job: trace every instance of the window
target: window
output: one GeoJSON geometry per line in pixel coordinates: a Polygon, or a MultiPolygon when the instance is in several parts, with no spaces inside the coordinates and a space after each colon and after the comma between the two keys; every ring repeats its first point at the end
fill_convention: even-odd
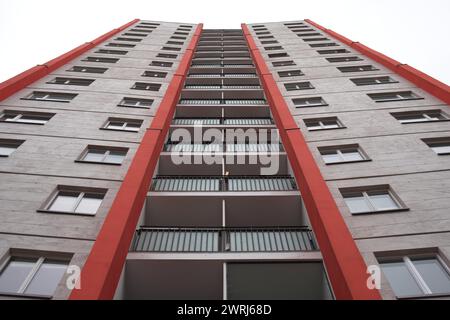
{"type": "Polygon", "coordinates": [[[422,139],[436,154],[441,155],[450,155],[450,137],[443,137],[441,138],[432,138],[422,139]]]}
{"type": "Polygon", "coordinates": [[[47,203],[42,209],[38,210],[40,212],[67,213],[85,215],[95,215],[99,208],[106,193],[107,189],[74,187],[68,186],[58,186],[56,190],[47,203]]]}
{"type": "Polygon", "coordinates": [[[67,85],[84,86],[88,86],[94,82],[96,80],[90,79],[73,78],[59,77],[55,77],[55,78],[48,82],[46,83],[51,84],[67,85]]]}
{"type": "Polygon", "coordinates": [[[432,295],[446,295],[450,294],[450,275],[448,267],[439,255],[435,254],[423,254],[419,255],[414,255],[399,257],[379,258],[381,268],[395,294],[398,298],[417,297],[424,297],[432,295]]]}
{"type": "Polygon", "coordinates": [[[9,110],[5,110],[0,116],[0,122],[22,123],[23,124],[34,124],[43,125],[49,121],[54,115],[53,113],[31,112],[25,112],[9,110]]]}
{"type": "Polygon", "coordinates": [[[383,84],[398,83],[398,81],[396,81],[390,77],[388,76],[384,76],[380,77],[360,78],[353,79],[349,79],[358,86],[374,85],[383,84]]]}
{"type": "Polygon", "coordinates": [[[264,49],[269,51],[272,50],[281,50],[284,48],[281,46],[267,46],[269,47],[264,47],[264,49]]]}
{"type": "Polygon", "coordinates": [[[137,27],[135,28],[143,29],[147,30],[147,29],[152,32],[152,31],[157,28],[154,26],[138,25],[134,27],[137,27]]]}
{"type": "Polygon", "coordinates": [[[445,113],[440,110],[426,110],[424,111],[411,111],[403,112],[391,113],[392,116],[397,119],[400,123],[404,124],[413,123],[434,122],[443,121],[449,121],[450,117],[445,113]]]}
{"type": "Polygon", "coordinates": [[[173,63],[173,62],[157,61],[152,61],[150,64],[150,66],[163,67],[172,67],[173,63]]]}
{"type": "Polygon", "coordinates": [[[359,57],[355,56],[350,56],[352,57],[342,57],[330,58],[326,58],[327,61],[331,63],[347,62],[358,61],[362,61],[363,59],[359,57]]]}
{"type": "Polygon", "coordinates": [[[149,34],[140,33],[136,33],[128,32],[123,34],[124,36],[128,36],[143,37],[147,37],[148,35],[149,34]]]}
{"type": "Polygon", "coordinates": [[[280,61],[272,62],[273,66],[276,67],[288,66],[297,65],[293,62],[295,61],[290,60],[288,61],[280,61]]]}
{"type": "Polygon", "coordinates": [[[145,71],[142,76],[147,77],[164,78],[168,75],[167,74],[166,72],[148,71],[145,71]]]}
{"type": "Polygon", "coordinates": [[[308,42],[323,41],[328,41],[329,39],[321,37],[322,38],[307,38],[303,39],[304,42],[308,42]]]}
{"type": "Polygon", "coordinates": [[[108,130],[123,131],[134,132],[138,132],[143,122],[142,120],[132,119],[109,118],[108,120],[102,129],[108,130]]]}
{"type": "Polygon", "coordinates": [[[187,38],[188,37],[180,36],[171,36],[170,39],[171,39],[186,40],[187,38]]]}
{"type": "Polygon", "coordinates": [[[0,157],[7,157],[11,155],[24,141],[22,140],[2,139],[0,139],[0,157]]]}
{"type": "Polygon", "coordinates": [[[289,70],[287,71],[282,71],[278,72],[278,75],[281,77],[287,77],[302,76],[304,75],[301,70],[289,70]]]}
{"type": "Polygon", "coordinates": [[[186,36],[190,34],[187,32],[181,32],[177,31],[172,34],[177,35],[182,35],[186,36]]]}
{"type": "Polygon", "coordinates": [[[119,41],[135,42],[139,42],[143,40],[141,39],[135,38],[123,37],[119,37],[114,40],[119,41]]]}
{"type": "Polygon", "coordinates": [[[171,47],[165,46],[161,48],[161,50],[170,51],[181,51],[181,48],[175,47],[171,47]]]}
{"type": "Polygon", "coordinates": [[[305,24],[302,22],[291,22],[289,23],[284,23],[284,25],[289,27],[289,26],[293,27],[291,26],[300,26],[305,24]]]}
{"type": "Polygon", "coordinates": [[[173,45],[182,45],[185,43],[181,41],[172,41],[170,40],[166,42],[166,44],[173,45]]]}
{"type": "Polygon", "coordinates": [[[131,89],[141,90],[154,91],[159,91],[160,87],[161,89],[161,84],[152,83],[136,82],[131,89]]]}
{"type": "Polygon", "coordinates": [[[340,190],[346,204],[352,214],[354,214],[384,212],[403,210],[407,210],[407,209],[394,194],[390,187],[386,185],[376,186],[353,188],[345,188],[340,190]]]}
{"type": "Polygon", "coordinates": [[[286,53],[284,52],[282,53],[278,53],[268,54],[268,57],[271,58],[279,58],[286,57],[290,56],[286,53]]]}
{"type": "Polygon", "coordinates": [[[341,67],[337,67],[337,69],[343,73],[359,72],[376,71],[380,70],[371,65],[363,65],[361,66],[355,66],[341,67]]]}
{"type": "Polygon", "coordinates": [[[368,157],[361,149],[358,144],[347,145],[326,147],[319,147],[318,149],[325,163],[328,164],[344,163],[355,162],[369,161],[370,159],[368,157]]]}
{"type": "Polygon", "coordinates": [[[158,52],[157,57],[164,58],[176,59],[177,57],[177,55],[175,54],[159,53],[158,52]]]}
{"type": "Polygon", "coordinates": [[[304,119],[304,122],[309,131],[324,130],[337,129],[341,128],[345,128],[345,127],[340,121],[337,117],[330,117],[328,118],[320,118],[308,119],[304,119]]]}
{"type": "Polygon", "coordinates": [[[18,295],[44,297],[51,297],[54,293],[59,283],[66,272],[68,264],[68,259],[53,259],[45,257],[13,256],[8,259],[6,264],[0,271],[0,294],[18,295]]]}
{"type": "Polygon", "coordinates": [[[338,44],[331,42],[327,43],[321,43],[313,44],[309,44],[309,46],[313,48],[320,47],[327,47],[338,46],[338,44]]]}
{"type": "Polygon", "coordinates": [[[128,51],[120,50],[118,50],[102,49],[98,49],[100,50],[95,51],[95,53],[108,54],[121,55],[125,55],[129,52],[128,51]]]}
{"type": "Polygon", "coordinates": [[[114,147],[97,146],[89,145],[86,150],[85,150],[77,161],[78,162],[100,163],[105,164],[112,164],[121,165],[128,151],[128,148],[114,147]]]}
{"type": "Polygon", "coordinates": [[[145,25],[146,26],[153,26],[153,28],[155,28],[160,25],[160,23],[148,22],[139,22],[141,23],[137,26],[145,25]]]}
{"type": "Polygon", "coordinates": [[[56,102],[69,102],[74,99],[77,95],[77,94],[66,93],[54,92],[48,92],[34,91],[34,92],[22,99],[27,100],[49,101],[56,102]]]}
{"type": "Polygon", "coordinates": [[[270,35],[266,36],[258,36],[258,39],[274,39],[274,36],[270,35]]]}
{"type": "Polygon", "coordinates": [[[66,71],[73,72],[79,72],[88,73],[101,74],[105,73],[108,69],[107,68],[91,67],[90,67],[75,66],[70,69],[66,71]]]}
{"type": "Polygon", "coordinates": [[[119,61],[119,59],[117,58],[113,58],[95,57],[87,57],[81,61],[90,62],[107,63],[115,63],[119,61]]]}
{"type": "Polygon", "coordinates": [[[300,98],[294,99],[292,100],[296,108],[305,107],[311,107],[328,106],[328,104],[320,97],[313,97],[309,98],[300,98]]]}
{"type": "Polygon", "coordinates": [[[256,32],[256,35],[268,35],[271,33],[268,31],[264,31],[260,32],[256,32]]]}
{"type": "Polygon", "coordinates": [[[311,32],[307,33],[298,33],[297,36],[302,37],[318,36],[322,35],[321,34],[316,32],[311,32]]]}
{"type": "Polygon", "coordinates": [[[386,92],[382,93],[368,94],[369,97],[376,102],[384,102],[401,101],[414,100],[418,100],[423,99],[412,92],[410,91],[404,91],[402,92],[386,92]]]}
{"type": "Polygon", "coordinates": [[[149,99],[133,98],[126,97],[122,99],[118,106],[129,107],[148,108],[153,104],[153,100],[151,99],[149,99]]]}
{"type": "Polygon", "coordinates": [[[109,43],[107,44],[106,45],[106,46],[111,47],[116,47],[129,48],[133,48],[136,46],[132,44],[116,43],[109,43]]]}
{"type": "Polygon", "coordinates": [[[276,40],[268,40],[264,41],[261,41],[261,44],[273,44],[280,43],[276,40]]]}
{"type": "Polygon", "coordinates": [[[295,83],[285,83],[284,85],[287,91],[306,90],[310,89],[314,89],[314,88],[310,82],[297,82],[295,83]]]}
{"type": "Polygon", "coordinates": [[[331,54],[336,54],[349,53],[351,52],[346,49],[337,49],[333,50],[318,50],[317,52],[322,55],[331,54]]]}
{"type": "Polygon", "coordinates": [[[135,29],[130,29],[130,31],[135,32],[145,33],[149,34],[153,32],[153,30],[149,30],[143,29],[133,28],[135,29]]]}

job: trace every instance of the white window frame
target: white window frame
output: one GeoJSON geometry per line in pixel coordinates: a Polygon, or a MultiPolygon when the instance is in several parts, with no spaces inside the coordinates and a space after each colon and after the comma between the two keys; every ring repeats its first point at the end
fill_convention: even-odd
{"type": "MultiPolygon", "coordinates": [[[[315,128],[317,127],[315,124],[314,128],[308,126],[306,122],[305,124],[309,131],[326,130],[330,130],[335,129],[344,128],[343,124],[337,119],[333,119],[336,123],[337,127],[331,127],[333,128],[327,127],[324,123],[325,120],[314,120],[319,123],[320,128],[315,128]]],[[[331,121],[331,118],[330,120],[327,121],[331,121]]],[[[306,118],[305,120],[307,120],[306,118]]]]}
{"type": "MultiPolygon", "coordinates": [[[[375,190],[365,190],[361,191],[357,190],[353,192],[358,192],[362,193],[362,195],[369,209],[368,211],[358,212],[354,212],[354,213],[350,211],[350,208],[347,204],[347,208],[348,206],[350,212],[355,215],[369,213],[381,212],[394,210],[399,210],[404,209],[404,207],[399,201],[396,196],[392,193],[390,189],[384,190],[380,189],[380,190],[373,189],[375,190]],[[394,203],[397,205],[397,208],[384,210],[378,210],[371,200],[370,195],[367,193],[372,191],[380,191],[386,192],[394,203]]],[[[346,197],[345,194],[343,196],[345,202],[345,198],[354,198],[352,197],[346,197]]]]}
{"type": "Polygon", "coordinates": [[[21,121],[21,120],[25,115],[25,118],[28,114],[19,113],[15,114],[11,113],[9,115],[6,111],[6,113],[0,115],[0,119],[4,122],[20,123],[25,124],[43,124],[47,123],[50,119],[44,119],[40,121],[39,120],[21,121]],[[15,117],[3,119],[6,115],[7,117],[11,116],[13,116],[15,117]]]}
{"type": "Polygon", "coordinates": [[[47,204],[44,211],[49,212],[64,213],[76,215],[91,215],[93,216],[97,214],[97,210],[95,213],[77,212],[76,211],[82,200],[86,195],[87,194],[96,194],[103,195],[103,198],[101,198],[101,202],[103,202],[105,194],[104,194],[97,192],[91,192],[79,191],[67,189],[68,190],[62,189],[57,189],[53,197],[51,199],[47,204]],[[58,197],[60,193],[65,193],[63,192],[74,193],[79,193],[71,210],[69,211],[62,211],[52,210],[51,208],[55,201],[58,197]]]}
{"type": "Polygon", "coordinates": [[[326,162],[323,156],[327,156],[325,155],[319,150],[325,164],[334,164],[352,162],[358,162],[368,160],[367,156],[362,152],[359,146],[358,147],[351,148],[353,147],[332,148],[331,148],[327,150],[325,149],[321,151],[325,152],[329,151],[335,151],[338,156],[341,160],[337,162],[326,162]],[[344,154],[341,150],[351,150],[349,149],[355,150],[361,156],[361,160],[346,160],[344,154]]]}
{"type": "Polygon", "coordinates": [[[127,130],[128,124],[130,123],[129,121],[119,120],[108,120],[105,126],[104,125],[104,129],[111,130],[118,130],[130,132],[138,132],[140,129],[140,127],[135,129],[138,129],[136,130],[127,130]],[[122,127],[121,129],[114,129],[108,128],[111,122],[123,122],[122,127]]]}
{"type": "MultiPolygon", "coordinates": [[[[49,295],[29,294],[25,293],[26,289],[27,289],[46,260],[52,260],[52,258],[44,256],[27,257],[20,255],[10,255],[5,259],[4,263],[0,264],[0,274],[6,269],[13,258],[22,259],[31,258],[36,260],[33,267],[29,272],[22,284],[19,288],[17,292],[1,292],[0,290],[0,295],[14,295],[28,297],[34,296],[41,297],[46,297],[50,298],[54,295],[49,295]]],[[[67,266],[70,265],[68,261],[56,259],[67,264],[67,266]]]]}
{"type": "MultiPolygon", "coordinates": [[[[413,121],[405,119],[397,119],[400,123],[404,124],[413,123],[432,122],[449,120],[449,119],[445,114],[440,111],[432,112],[431,110],[430,112],[426,112],[416,113],[417,114],[412,113],[411,116],[417,116],[417,118],[414,118],[418,120],[419,121],[413,121]],[[431,116],[432,113],[437,114],[437,116],[431,116]],[[439,116],[443,118],[444,119],[440,119],[439,116]]],[[[403,115],[399,114],[400,118],[403,115]]]]}
{"type": "MultiPolygon", "coordinates": [[[[417,255],[411,255],[401,256],[396,259],[392,259],[392,262],[398,262],[402,261],[405,265],[408,271],[423,294],[418,297],[424,297],[434,295],[427,283],[415,266],[413,262],[414,258],[431,259],[436,259],[437,261],[442,267],[447,274],[450,275],[450,269],[446,262],[442,258],[437,252],[433,254],[417,255]]],[[[386,264],[391,262],[390,259],[387,261],[382,261],[385,259],[381,258],[380,264],[386,263],[386,264]]],[[[397,298],[414,297],[415,295],[410,296],[397,296],[397,298]]],[[[441,295],[450,295],[450,290],[448,293],[438,294],[441,295]]],[[[393,288],[388,280],[389,285],[393,288]]]]}
{"type": "Polygon", "coordinates": [[[319,97],[315,98],[300,98],[303,100],[302,104],[296,104],[294,100],[294,104],[296,108],[307,107],[311,107],[326,106],[327,104],[323,98],[319,97]],[[313,103],[308,100],[313,100],[317,99],[321,101],[319,102],[313,103]]]}
{"type": "Polygon", "coordinates": [[[118,150],[104,149],[97,147],[88,147],[86,151],[83,153],[81,158],[80,161],[85,162],[91,162],[109,164],[118,164],[116,165],[122,164],[122,163],[126,156],[127,151],[124,151],[123,158],[121,163],[109,162],[106,161],[106,160],[111,153],[113,151],[121,152],[124,150],[118,150]],[[103,156],[101,160],[99,161],[97,161],[85,160],[85,157],[90,153],[88,152],[92,151],[94,150],[103,152],[103,156]]]}

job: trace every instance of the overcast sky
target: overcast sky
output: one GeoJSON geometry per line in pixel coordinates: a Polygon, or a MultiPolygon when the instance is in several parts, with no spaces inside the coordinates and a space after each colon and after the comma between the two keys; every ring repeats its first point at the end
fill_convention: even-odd
{"type": "Polygon", "coordinates": [[[448,84],[450,83],[450,0],[269,0],[226,0],[222,1],[206,0],[79,0],[70,1],[59,0],[0,0],[0,82],[5,80],[35,65],[43,63],[83,43],[91,40],[135,18],[179,22],[204,23],[206,28],[240,28],[241,21],[251,23],[302,19],[308,18],[353,40],[358,41],[391,57],[416,68],[448,84]]]}

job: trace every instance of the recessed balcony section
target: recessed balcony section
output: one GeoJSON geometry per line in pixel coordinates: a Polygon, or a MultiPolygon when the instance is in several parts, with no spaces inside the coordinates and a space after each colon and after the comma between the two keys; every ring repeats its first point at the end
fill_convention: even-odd
{"type": "Polygon", "coordinates": [[[204,90],[183,90],[176,112],[177,117],[220,117],[224,116],[230,118],[243,118],[254,117],[258,118],[270,116],[270,111],[262,90],[204,90]]]}
{"type": "Polygon", "coordinates": [[[151,300],[170,299],[187,300],[194,299],[205,300],[331,300],[333,297],[323,265],[320,253],[316,251],[290,251],[288,252],[262,252],[222,253],[208,252],[188,253],[130,252],[127,257],[123,281],[116,295],[117,299],[132,299],[151,300]]]}
{"type": "Polygon", "coordinates": [[[282,145],[277,141],[265,143],[225,143],[221,144],[217,143],[202,142],[196,143],[175,143],[169,140],[165,145],[160,157],[159,168],[159,174],[164,175],[221,175],[224,171],[232,175],[259,175],[265,172],[263,168],[273,168],[272,174],[287,175],[289,171],[287,157],[282,145]]]}
{"type": "Polygon", "coordinates": [[[241,67],[254,67],[254,65],[251,59],[195,59],[197,60],[193,60],[191,67],[194,68],[220,68],[241,67]]]}
{"type": "Polygon", "coordinates": [[[218,227],[224,225],[231,227],[239,227],[250,226],[255,227],[284,226],[303,226],[309,224],[303,210],[302,201],[294,179],[289,176],[221,176],[164,176],[158,175],[153,179],[140,225],[145,226],[163,227],[168,226],[191,227],[218,227]]]}

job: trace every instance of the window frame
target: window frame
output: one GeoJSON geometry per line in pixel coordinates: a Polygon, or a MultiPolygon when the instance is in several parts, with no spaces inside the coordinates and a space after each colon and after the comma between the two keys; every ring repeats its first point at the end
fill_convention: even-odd
{"type": "Polygon", "coordinates": [[[371,77],[353,78],[349,79],[351,82],[357,86],[361,87],[362,86],[381,85],[382,85],[398,83],[400,82],[396,80],[389,76],[377,76],[375,77],[371,77]],[[368,83],[369,82],[363,83],[358,83],[358,80],[373,80],[376,82],[368,83]],[[390,81],[386,82],[381,82],[380,79],[387,79],[390,81]]]}
{"type": "Polygon", "coordinates": [[[16,249],[11,249],[2,257],[0,257],[0,275],[4,272],[13,259],[23,260],[28,259],[33,259],[35,260],[33,268],[29,272],[27,276],[22,283],[18,291],[23,291],[21,292],[10,292],[0,291],[0,296],[18,297],[42,299],[49,299],[53,298],[59,284],[67,275],[67,267],[69,267],[73,254],[56,252],[36,252],[28,250],[16,249]],[[61,262],[67,265],[65,273],[59,281],[51,295],[24,293],[35,277],[46,260],[61,262]]]}
{"type": "Polygon", "coordinates": [[[392,102],[409,101],[423,100],[426,98],[420,96],[413,92],[414,91],[408,90],[410,91],[401,91],[391,92],[393,91],[386,92],[372,93],[368,93],[367,95],[373,102],[378,103],[392,102]],[[379,96],[384,94],[389,94],[393,95],[395,94],[397,98],[391,98],[379,100],[375,96],[379,96]],[[405,93],[409,93],[413,97],[405,98],[404,98],[400,95],[405,93]]]}
{"type": "Polygon", "coordinates": [[[34,91],[22,98],[20,100],[35,101],[53,102],[60,103],[69,103],[75,99],[79,94],[77,93],[57,92],[43,91],[34,91]],[[58,99],[49,99],[46,97],[50,97],[52,94],[56,94],[56,95],[60,94],[62,95],[67,94],[65,95],[72,97],[68,100],[58,99]],[[41,94],[45,96],[41,98],[33,98],[34,95],[37,95],[41,94]]]}
{"type": "Polygon", "coordinates": [[[450,296],[450,289],[448,293],[433,293],[429,287],[421,273],[417,269],[413,262],[415,260],[419,260],[428,259],[426,260],[434,259],[438,262],[445,272],[450,276],[450,269],[449,265],[437,248],[433,248],[433,250],[425,249],[425,252],[421,252],[424,250],[416,250],[404,253],[405,254],[395,254],[395,252],[387,253],[377,253],[376,256],[378,262],[384,278],[394,294],[396,298],[400,300],[405,299],[429,298],[436,297],[445,297],[450,296]],[[396,262],[400,262],[404,263],[407,270],[418,287],[422,292],[422,294],[416,295],[409,295],[401,296],[396,294],[394,288],[383,271],[383,264],[393,263],[396,262]]]}
{"type": "Polygon", "coordinates": [[[349,144],[347,145],[322,146],[320,146],[317,148],[322,158],[323,163],[328,166],[331,165],[348,164],[355,163],[368,162],[372,161],[368,155],[361,147],[359,144],[349,144]],[[335,151],[341,161],[335,162],[326,162],[323,156],[325,155],[321,152],[331,152],[335,151]],[[358,160],[345,160],[344,152],[342,152],[346,150],[355,150],[362,158],[358,160]]]}
{"type": "Polygon", "coordinates": [[[406,211],[410,210],[406,205],[400,198],[392,189],[389,185],[375,185],[375,186],[347,187],[339,189],[343,200],[348,210],[352,216],[367,215],[375,214],[392,213],[406,211]],[[377,207],[373,203],[368,193],[372,192],[383,192],[388,195],[391,199],[397,206],[396,208],[377,210],[377,207]],[[351,212],[350,206],[347,203],[345,199],[348,198],[353,198],[345,195],[354,194],[356,193],[361,193],[366,205],[371,210],[360,212],[351,212]]]}
{"type": "Polygon", "coordinates": [[[122,132],[138,133],[140,131],[143,124],[143,120],[139,119],[129,119],[115,118],[111,117],[107,119],[107,120],[104,124],[100,129],[103,130],[115,131],[122,132]],[[107,128],[111,122],[123,122],[122,129],[111,128],[107,128]],[[138,129],[139,130],[126,130],[127,126],[129,123],[133,123],[138,124],[140,125],[138,129]]]}
{"type": "Polygon", "coordinates": [[[315,118],[303,119],[303,121],[308,131],[317,131],[328,130],[345,129],[346,127],[340,120],[338,117],[326,117],[324,118],[315,118]],[[327,128],[325,124],[322,122],[327,121],[332,121],[334,120],[338,126],[337,128],[327,128]],[[308,127],[308,122],[314,122],[312,121],[317,121],[320,127],[321,128],[314,128],[308,127]]]}
{"type": "Polygon", "coordinates": [[[432,149],[438,147],[439,146],[434,146],[432,145],[445,143],[445,147],[450,147],[450,137],[439,137],[437,138],[423,138],[422,140],[436,155],[441,156],[446,156],[450,155],[450,151],[448,152],[444,152],[440,153],[436,152],[436,150],[432,149]]]}
{"type": "Polygon", "coordinates": [[[93,217],[97,215],[102,205],[106,195],[108,191],[108,189],[103,188],[84,187],[61,185],[58,185],[55,189],[37,211],[37,212],[41,213],[58,214],[65,214],[75,216],[86,216],[93,217]],[[61,193],[78,193],[72,209],[72,211],[64,211],[52,210],[51,208],[61,193]],[[103,196],[96,199],[101,199],[100,203],[95,213],[77,212],[76,211],[79,206],[81,202],[87,195],[103,196]]]}
{"type": "Polygon", "coordinates": [[[55,114],[56,113],[38,112],[23,111],[9,110],[2,110],[4,111],[0,113],[0,123],[13,123],[17,124],[38,125],[45,125],[55,114]],[[27,116],[42,117],[44,122],[38,122],[20,121],[20,119],[25,116],[27,116]],[[5,116],[15,116],[10,120],[9,121],[4,119],[5,116]]]}
{"type": "Polygon", "coordinates": [[[318,107],[322,107],[329,106],[329,104],[321,97],[306,97],[304,98],[294,98],[293,97],[292,102],[295,108],[303,108],[318,107]],[[308,99],[320,99],[321,103],[314,104],[310,104],[308,101],[308,99]],[[304,100],[308,103],[300,105],[299,105],[294,101],[301,101],[299,100],[304,100]]]}
{"type": "Polygon", "coordinates": [[[80,86],[88,87],[89,86],[93,83],[94,83],[96,79],[76,78],[64,77],[56,76],[51,80],[45,83],[48,83],[46,84],[61,85],[80,86]],[[71,80],[76,81],[80,81],[85,82],[83,84],[77,83],[70,83],[71,80]],[[62,83],[58,83],[57,81],[60,80],[66,80],[62,83]]]}
{"type": "Polygon", "coordinates": [[[123,97],[117,106],[120,107],[135,108],[146,109],[150,109],[153,105],[154,101],[155,103],[154,99],[142,98],[123,97]],[[129,105],[125,103],[126,101],[127,100],[132,100],[137,102],[137,104],[135,105],[129,105]],[[141,102],[144,101],[150,105],[141,105],[141,102]]]}
{"type": "Polygon", "coordinates": [[[105,165],[121,166],[126,158],[129,150],[129,148],[124,147],[108,146],[88,145],[83,151],[80,155],[75,161],[77,163],[102,164],[105,165]],[[88,155],[90,151],[94,151],[92,150],[100,151],[104,151],[103,157],[102,161],[100,161],[84,160],[87,155],[88,155]],[[119,163],[109,162],[105,161],[110,154],[115,151],[122,152],[123,152],[123,158],[121,162],[119,163]]]}
{"type": "MultiPolygon", "coordinates": [[[[445,122],[450,121],[450,116],[446,113],[444,112],[440,109],[437,109],[433,110],[422,110],[414,111],[398,112],[394,112],[390,113],[399,123],[404,124],[412,124],[440,122],[445,122]],[[406,116],[410,115],[409,116],[421,115],[423,120],[422,121],[410,121],[402,122],[402,119],[399,119],[399,117],[406,116]],[[437,115],[443,118],[445,119],[432,119],[433,115],[430,114],[432,114],[437,115]]],[[[415,118],[417,119],[419,120],[419,118],[415,118]]]]}

